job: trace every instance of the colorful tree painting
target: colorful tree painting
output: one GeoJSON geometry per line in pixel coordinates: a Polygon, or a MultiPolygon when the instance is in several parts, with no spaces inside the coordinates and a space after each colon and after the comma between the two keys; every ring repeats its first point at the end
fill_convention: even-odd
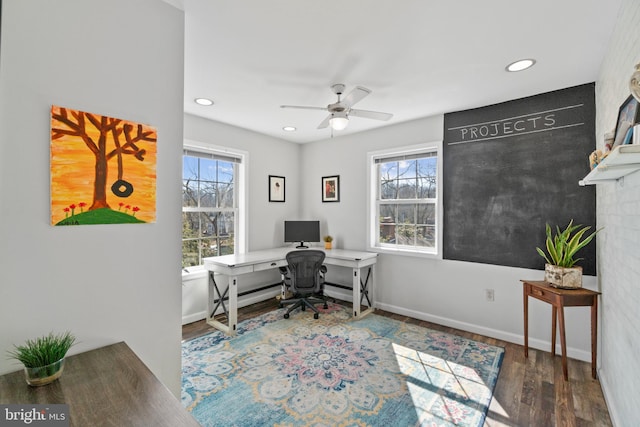
{"type": "Polygon", "coordinates": [[[157,133],[154,127],[120,119],[56,106],[51,107],[51,224],[58,225],[101,224],[155,222],[156,182],[156,149],[157,133]]]}

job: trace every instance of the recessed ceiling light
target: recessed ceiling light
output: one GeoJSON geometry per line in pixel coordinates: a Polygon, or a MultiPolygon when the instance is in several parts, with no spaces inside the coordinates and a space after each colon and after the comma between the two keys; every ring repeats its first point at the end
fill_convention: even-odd
{"type": "Polygon", "coordinates": [[[508,65],[505,69],[510,72],[516,72],[525,70],[533,66],[536,62],[534,59],[523,59],[514,62],[508,65]]]}
{"type": "Polygon", "coordinates": [[[286,126],[282,128],[284,131],[289,132],[293,132],[297,130],[297,128],[292,126],[286,126]]]}
{"type": "Polygon", "coordinates": [[[211,100],[206,98],[197,98],[193,101],[196,103],[203,106],[210,106],[214,104],[215,103],[211,100]]]}

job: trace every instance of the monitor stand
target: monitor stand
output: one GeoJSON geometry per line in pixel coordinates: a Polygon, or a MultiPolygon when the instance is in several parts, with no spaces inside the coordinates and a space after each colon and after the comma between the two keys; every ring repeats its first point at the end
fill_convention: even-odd
{"type": "Polygon", "coordinates": [[[296,246],[297,249],[306,248],[304,249],[308,248],[308,246],[304,245],[304,241],[302,241],[301,240],[300,245],[296,246]]]}

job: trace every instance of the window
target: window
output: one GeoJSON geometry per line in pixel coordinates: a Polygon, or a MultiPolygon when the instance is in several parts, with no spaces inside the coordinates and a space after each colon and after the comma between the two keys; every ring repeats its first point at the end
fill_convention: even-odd
{"type": "Polygon", "coordinates": [[[432,254],[438,254],[438,221],[440,208],[438,200],[439,186],[439,170],[438,166],[439,144],[434,143],[406,148],[402,148],[369,154],[370,180],[370,245],[372,249],[432,254]]]}
{"type": "Polygon", "coordinates": [[[235,253],[240,251],[243,231],[241,210],[242,200],[241,175],[243,171],[243,154],[219,150],[186,148],[183,153],[182,240],[182,264],[183,268],[202,264],[202,258],[235,253]]]}

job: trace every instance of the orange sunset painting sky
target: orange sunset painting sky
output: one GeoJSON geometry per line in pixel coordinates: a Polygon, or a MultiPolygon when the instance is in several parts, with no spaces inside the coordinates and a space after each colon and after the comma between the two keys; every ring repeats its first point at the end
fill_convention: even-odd
{"type": "Polygon", "coordinates": [[[157,131],[151,126],[52,105],[51,112],[51,225],[145,222],[156,222],[156,151],[157,131]]]}

